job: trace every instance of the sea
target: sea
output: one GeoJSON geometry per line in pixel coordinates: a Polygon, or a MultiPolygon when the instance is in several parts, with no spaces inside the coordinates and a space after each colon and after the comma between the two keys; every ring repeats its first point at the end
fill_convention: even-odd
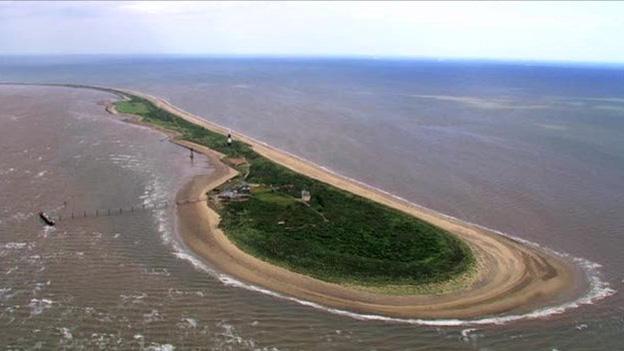
{"type": "Polygon", "coordinates": [[[187,250],[177,234],[174,197],[178,189],[195,175],[212,172],[210,163],[169,142],[165,135],[106,113],[103,106],[116,98],[112,94],[76,88],[6,84],[0,84],[0,347],[7,350],[67,349],[212,350],[609,350],[624,349],[624,157],[624,66],[556,63],[343,58],[286,58],[151,56],[0,56],[0,82],[88,84],[133,89],[162,97],[181,108],[299,156],[331,170],[420,205],[550,250],[582,268],[589,287],[575,299],[525,314],[510,313],[473,320],[394,319],[331,309],[271,292],[220,273],[187,250]],[[42,209],[59,220],[54,228],[45,226],[37,216],[42,209]]]}

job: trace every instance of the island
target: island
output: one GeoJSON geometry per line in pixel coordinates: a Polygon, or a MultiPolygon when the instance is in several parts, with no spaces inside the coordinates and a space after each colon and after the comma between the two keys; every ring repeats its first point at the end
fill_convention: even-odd
{"type": "Polygon", "coordinates": [[[394,293],[403,293],[404,289],[423,288],[438,285],[472,272],[474,258],[469,246],[449,232],[417,218],[299,173],[272,161],[256,152],[251,145],[237,138],[232,139],[231,133],[223,134],[194,124],[135,95],[129,95],[128,99],[115,103],[116,111],[140,116],[142,121],[176,133],[176,138],[193,144],[185,144],[192,152],[201,145],[219,153],[219,161],[236,170],[234,177],[210,190],[206,197],[210,206],[221,217],[219,226],[230,240],[245,252],[275,265],[325,281],[394,293]]]}
{"type": "Polygon", "coordinates": [[[98,90],[116,95],[119,99],[106,105],[107,111],[130,122],[156,129],[168,135],[170,140],[188,149],[192,158],[196,152],[206,155],[213,169],[209,174],[194,177],[176,194],[177,229],[184,244],[197,256],[220,272],[263,290],[312,306],[385,317],[425,319],[475,319],[525,313],[571,300],[587,285],[577,267],[567,258],[546,249],[431,210],[334,172],[294,155],[180,109],[162,98],[126,89],[70,84],[46,84],[44,85],[98,90]]]}
{"type": "Polygon", "coordinates": [[[362,313],[408,318],[476,318],[514,312],[523,312],[571,298],[579,277],[572,264],[563,258],[547,251],[415,205],[392,195],[340,175],[293,155],[179,109],[163,99],[133,91],[114,90],[124,98],[114,104],[114,112],[137,116],[144,123],[169,133],[177,143],[206,155],[215,167],[213,174],[195,178],[178,193],[179,229],[184,242],[192,251],[222,272],[276,292],[329,307],[362,313]]]}

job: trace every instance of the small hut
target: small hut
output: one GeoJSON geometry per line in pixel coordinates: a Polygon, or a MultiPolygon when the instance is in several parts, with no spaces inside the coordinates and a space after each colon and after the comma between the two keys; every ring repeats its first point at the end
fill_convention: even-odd
{"type": "Polygon", "coordinates": [[[220,193],[217,195],[217,199],[222,202],[241,202],[249,200],[249,199],[251,195],[250,193],[241,193],[236,189],[232,190],[225,190],[220,193]]]}
{"type": "Polygon", "coordinates": [[[301,200],[305,202],[309,202],[311,200],[311,196],[310,191],[304,189],[304,190],[301,191],[301,200]]]}

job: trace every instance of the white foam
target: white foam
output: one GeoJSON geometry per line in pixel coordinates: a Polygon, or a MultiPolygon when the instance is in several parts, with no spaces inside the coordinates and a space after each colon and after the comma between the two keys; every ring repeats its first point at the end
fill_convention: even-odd
{"type": "Polygon", "coordinates": [[[254,339],[242,337],[233,325],[228,324],[223,321],[221,321],[216,325],[224,330],[220,333],[216,333],[218,340],[220,348],[224,348],[231,349],[232,347],[236,349],[263,350],[277,350],[277,348],[264,348],[260,349],[256,347],[256,343],[254,339]]]}
{"type": "Polygon", "coordinates": [[[578,325],[574,328],[580,331],[584,330],[584,329],[588,328],[588,325],[586,324],[580,324],[578,325]]]}
{"type": "MultiPolygon", "coordinates": [[[[152,178],[146,186],[143,194],[139,197],[142,201],[144,206],[153,206],[151,205],[166,203],[168,194],[163,183],[158,178],[152,178]]],[[[161,233],[161,238],[164,244],[170,244],[171,240],[171,236],[169,234],[167,216],[167,208],[161,208],[153,211],[157,226],[158,231],[161,233]]]]}
{"type": "Polygon", "coordinates": [[[149,268],[144,268],[144,272],[146,275],[165,276],[170,276],[170,272],[165,268],[159,268],[161,269],[156,268],[148,269],[149,268]]]}
{"type": "Polygon", "coordinates": [[[184,292],[180,290],[173,288],[169,288],[168,291],[168,295],[171,299],[172,298],[175,296],[179,296],[184,295],[184,292]]]}
{"type": "Polygon", "coordinates": [[[461,340],[465,342],[475,341],[478,336],[472,332],[474,332],[478,329],[472,328],[466,328],[468,329],[463,329],[460,334],[461,334],[461,340]]]}
{"type": "Polygon", "coordinates": [[[15,249],[17,250],[25,248],[28,244],[29,243],[19,242],[11,242],[4,244],[3,248],[4,247],[6,249],[15,249]]]}
{"type": "Polygon", "coordinates": [[[45,288],[45,287],[50,285],[51,281],[48,280],[47,282],[41,282],[35,283],[35,286],[32,291],[33,295],[35,295],[37,294],[45,288]]]}
{"type": "Polygon", "coordinates": [[[68,340],[72,340],[73,338],[73,336],[68,328],[64,327],[63,328],[59,328],[59,330],[61,333],[64,339],[68,340]]]}
{"type": "Polygon", "coordinates": [[[469,326],[495,324],[500,325],[520,320],[544,318],[549,316],[563,313],[568,310],[584,305],[590,304],[614,294],[615,290],[610,288],[608,283],[601,280],[597,270],[601,265],[579,258],[573,259],[584,268],[590,283],[590,289],[586,294],[576,300],[555,306],[541,308],[525,314],[516,314],[490,317],[479,319],[415,319],[395,318],[372,314],[362,314],[328,307],[312,302],[288,296],[260,287],[242,282],[230,276],[217,272],[193,255],[181,250],[180,245],[175,244],[174,256],[189,261],[195,268],[206,272],[217,278],[222,283],[227,286],[237,287],[293,302],[335,314],[361,320],[380,321],[432,326],[469,326]]]}
{"type": "Polygon", "coordinates": [[[466,337],[468,337],[468,334],[472,332],[478,330],[474,328],[466,328],[468,329],[463,329],[461,332],[461,336],[465,338],[466,337]]]}
{"type": "Polygon", "coordinates": [[[40,314],[45,310],[51,307],[53,303],[53,301],[48,299],[31,299],[31,301],[28,306],[31,308],[31,316],[38,315],[40,314]]]}
{"type": "Polygon", "coordinates": [[[146,293],[140,293],[142,294],[126,295],[121,294],[120,297],[122,300],[124,304],[128,302],[135,304],[144,303],[143,299],[148,296],[146,293]]]}
{"type": "MultiPolygon", "coordinates": [[[[509,238],[530,246],[537,247],[545,251],[549,251],[555,255],[572,260],[582,268],[589,282],[589,289],[585,294],[576,300],[558,305],[541,308],[525,314],[505,315],[472,320],[454,319],[442,319],[438,320],[394,318],[371,314],[362,314],[326,307],[313,302],[302,300],[287,296],[253,285],[244,283],[226,275],[218,273],[209,267],[196,257],[187,253],[173,240],[174,253],[178,258],[188,260],[197,268],[207,272],[218,278],[225,285],[238,287],[298,303],[302,305],[320,309],[328,312],[361,320],[372,320],[434,326],[465,326],[495,324],[503,324],[519,320],[543,318],[553,315],[560,314],[570,309],[576,308],[582,305],[592,304],[616,293],[610,286],[608,282],[602,280],[599,270],[601,265],[583,258],[574,257],[570,255],[543,247],[536,243],[483,226],[456,218],[413,203],[406,199],[352,178],[344,176],[327,167],[322,166],[284,150],[271,146],[262,141],[246,136],[249,140],[288,155],[294,158],[324,170],[340,178],[348,180],[364,187],[389,196],[408,205],[453,221],[459,222],[509,238]]],[[[224,129],[230,129],[205,120],[192,114],[193,117],[224,129]]],[[[234,134],[243,134],[232,130],[234,134]]]]}
{"type": "Polygon", "coordinates": [[[155,321],[159,321],[163,320],[164,317],[160,314],[158,310],[153,309],[150,313],[143,314],[145,324],[146,323],[150,323],[155,321]]]}
{"type": "Polygon", "coordinates": [[[0,169],[0,175],[5,175],[11,173],[15,171],[15,168],[11,168],[4,170],[0,169]]]}
{"type": "Polygon", "coordinates": [[[198,324],[197,320],[192,318],[183,318],[181,321],[187,326],[192,328],[196,328],[198,324]]]}
{"type": "Polygon", "coordinates": [[[100,350],[110,349],[112,345],[118,345],[123,342],[123,338],[122,338],[115,334],[97,333],[91,333],[91,342],[95,343],[100,350]]]}
{"type": "Polygon", "coordinates": [[[164,344],[152,343],[147,347],[146,346],[145,350],[150,351],[171,351],[175,350],[175,346],[174,346],[170,344],[164,344]]]}
{"type": "Polygon", "coordinates": [[[52,226],[44,226],[42,231],[41,234],[44,238],[47,238],[49,234],[54,232],[56,231],[56,227],[52,226]]]}
{"type": "Polygon", "coordinates": [[[18,293],[16,293],[10,294],[12,290],[12,288],[0,288],[0,301],[5,301],[10,299],[18,293]]]}
{"type": "MultiPolygon", "coordinates": [[[[274,297],[294,302],[306,306],[326,311],[335,314],[361,320],[381,321],[433,326],[469,326],[495,324],[499,325],[521,320],[545,318],[549,316],[563,313],[568,310],[584,305],[592,304],[617,292],[610,287],[608,282],[601,280],[599,269],[601,265],[582,258],[572,257],[566,254],[551,250],[554,254],[571,259],[583,269],[589,282],[589,289],[585,294],[576,300],[558,305],[541,308],[525,314],[520,314],[497,316],[478,319],[412,319],[396,318],[370,314],[361,314],[333,308],[326,307],[316,303],[288,296],[260,287],[242,282],[227,275],[215,271],[195,256],[185,251],[176,241],[172,241],[175,256],[181,259],[189,261],[195,268],[206,272],[215,277],[226,286],[236,287],[257,292],[274,297]]],[[[514,239],[529,245],[542,248],[538,244],[518,238],[512,237],[514,239]]],[[[509,236],[500,232],[491,230],[501,235],[509,236]]]]}
{"type": "Polygon", "coordinates": [[[26,220],[34,215],[35,214],[31,212],[29,213],[18,212],[10,216],[10,219],[15,221],[18,222],[22,222],[26,220]]]}

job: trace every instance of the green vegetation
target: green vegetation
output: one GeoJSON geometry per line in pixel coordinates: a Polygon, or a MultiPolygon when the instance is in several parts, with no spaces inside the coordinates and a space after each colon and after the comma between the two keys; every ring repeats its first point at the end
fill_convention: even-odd
{"type": "Polygon", "coordinates": [[[224,203],[219,211],[222,217],[221,226],[228,237],[244,251],[277,265],[327,281],[367,286],[400,285],[415,285],[448,281],[467,271],[472,266],[474,259],[468,247],[453,235],[424,221],[294,172],[255,153],[249,145],[235,140],[231,146],[227,145],[225,136],[195,125],[154,106],[150,101],[131,95],[130,100],[117,103],[117,110],[142,116],[144,121],[179,132],[184,139],[204,145],[231,157],[244,157],[249,163],[238,168],[247,167],[245,182],[261,185],[253,189],[252,195],[248,201],[224,203]],[[312,197],[308,203],[299,200],[302,189],[310,190],[312,197]]]}
{"type": "Polygon", "coordinates": [[[133,101],[124,101],[126,100],[117,102],[115,106],[117,110],[123,113],[131,114],[142,115],[149,113],[150,111],[147,105],[141,102],[133,101]]]}

